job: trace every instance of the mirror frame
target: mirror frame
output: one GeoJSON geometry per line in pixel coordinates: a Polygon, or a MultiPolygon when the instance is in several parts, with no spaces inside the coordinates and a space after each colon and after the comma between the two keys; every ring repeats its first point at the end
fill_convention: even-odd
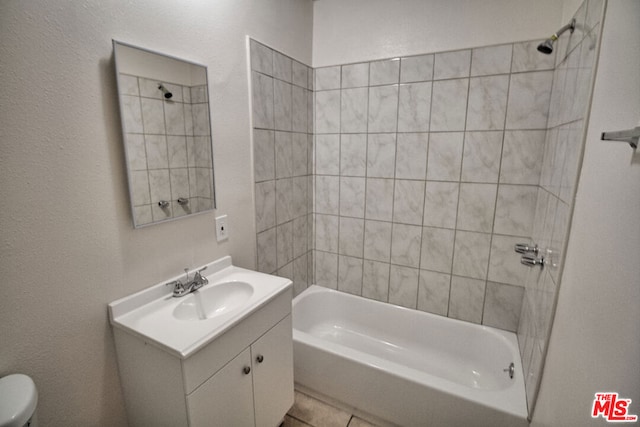
{"type": "MultiPolygon", "coordinates": [[[[215,181],[215,171],[213,155],[213,141],[210,99],[208,77],[208,69],[205,65],[192,61],[165,54],[128,43],[112,39],[117,88],[118,99],[121,127],[127,174],[127,178],[131,216],[134,228],[140,228],[211,212],[217,208],[215,181]],[[173,211],[170,217],[153,221],[153,213],[151,222],[139,224],[136,220],[136,205],[134,199],[133,176],[133,171],[131,165],[131,160],[130,148],[127,142],[127,131],[125,123],[125,111],[123,91],[124,85],[121,80],[121,73],[118,61],[118,46],[126,48],[138,50],[145,53],[154,55],[183,63],[187,65],[201,67],[204,72],[205,90],[207,110],[208,128],[208,145],[211,156],[211,181],[210,179],[212,202],[212,206],[205,209],[180,215],[174,216],[173,211]]],[[[191,168],[189,164],[189,151],[187,148],[186,153],[186,169],[191,168]]],[[[150,204],[153,210],[154,201],[150,197],[150,204]]],[[[147,78],[151,80],[158,80],[151,77],[147,78]]],[[[172,82],[167,81],[167,84],[172,84],[172,82]]],[[[185,134],[185,138],[190,137],[185,134]]],[[[136,76],[140,78],[145,76],[136,76]]],[[[172,168],[168,165],[169,170],[172,168]]],[[[191,149],[195,151],[193,147],[191,149]]]]}

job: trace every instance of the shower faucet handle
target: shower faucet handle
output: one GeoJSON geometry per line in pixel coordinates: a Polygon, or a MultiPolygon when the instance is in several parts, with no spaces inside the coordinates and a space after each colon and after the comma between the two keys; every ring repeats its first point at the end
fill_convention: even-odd
{"type": "Polygon", "coordinates": [[[542,268],[544,267],[545,263],[544,257],[540,257],[529,255],[523,255],[521,258],[521,264],[525,265],[529,267],[533,267],[538,266],[542,268]]]}
{"type": "Polygon", "coordinates": [[[540,251],[537,244],[519,243],[515,244],[515,245],[514,249],[516,253],[525,254],[531,253],[537,255],[540,251]]]}

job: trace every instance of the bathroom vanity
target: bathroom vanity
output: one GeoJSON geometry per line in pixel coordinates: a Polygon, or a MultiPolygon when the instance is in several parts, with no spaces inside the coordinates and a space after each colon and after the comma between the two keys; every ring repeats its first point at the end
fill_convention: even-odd
{"type": "Polygon", "coordinates": [[[114,332],[120,374],[130,426],[239,426],[276,427],[293,404],[293,367],[291,311],[292,289],[290,280],[234,267],[229,256],[206,266],[208,284],[184,297],[176,298],[165,282],[109,304],[109,313],[114,332]]]}

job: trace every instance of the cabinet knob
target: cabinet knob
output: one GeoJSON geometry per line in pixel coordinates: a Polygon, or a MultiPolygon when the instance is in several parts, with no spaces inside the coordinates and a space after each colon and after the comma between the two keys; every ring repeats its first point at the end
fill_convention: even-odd
{"type": "Polygon", "coordinates": [[[262,363],[264,359],[264,356],[263,355],[259,355],[256,358],[256,360],[258,363],[262,363]]]}
{"type": "Polygon", "coordinates": [[[251,371],[251,370],[250,366],[245,366],[243,369],[244,374],[246,375],[250,373],[251,371]]]}

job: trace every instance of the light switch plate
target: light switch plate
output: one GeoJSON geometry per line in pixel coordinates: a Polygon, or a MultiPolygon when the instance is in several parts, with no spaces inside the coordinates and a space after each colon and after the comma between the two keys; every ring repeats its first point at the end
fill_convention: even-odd
{"type": "Polygon", "coordinates": [[[216,231],[217,241],[220,242],[228,239],[229,235],[228,227],[227,222],[227,215],[222,215],[215,218],[216,222],[216,231]]]}

